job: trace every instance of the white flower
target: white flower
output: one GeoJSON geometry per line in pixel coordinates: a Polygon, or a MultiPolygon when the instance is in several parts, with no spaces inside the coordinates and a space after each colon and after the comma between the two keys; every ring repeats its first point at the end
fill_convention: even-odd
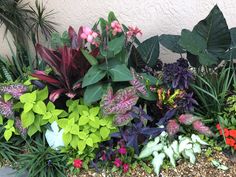
{"type": "Polygon", "coordinates": [[[46,139],[49,145],[52,149],[58,150],[60,146],[61,147],[64,147],[64,144],[62,136],[64,131],[63,129],[59,131],[59,129],[58,125],[56,121],[55,121],[51,124],[52,132],[51,130],[47,130],[45,135],[46,137],[46,139]]]}

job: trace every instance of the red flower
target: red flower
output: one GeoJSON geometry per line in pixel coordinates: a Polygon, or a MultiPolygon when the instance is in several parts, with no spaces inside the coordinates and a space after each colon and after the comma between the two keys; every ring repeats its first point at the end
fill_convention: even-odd
{"type": "Polygon", "coordinates": [[[126,173],[129,171],[129,165],[128,164],[124,164],[123,167],[123,172],[126,173]]]}
{"type": "Polygon", "coordinates": [[[114,162],[114,165],[118,168],[122,165],[122,161],[118,158],[116,158],[114,162]]]}
{"type": "Polygon", "coordinates": [[[234,149],[236,150],[236,145],[234,145],[234,149]]]}
{"type": "Polygon", "coordinates": [[[236,130],[230,130],[229,133],[230,136],[234,138],[236,138],[236,130]]]}
{"type": "Polygon", "coordinates": [[[236,142],[234,139],[230,138],[226,138],[226,144],[230,146],[234,147],[234,146],[236,142]]]}
{"type": "Polygon", "coordinates": [[[229,130],[226,128],[224,128],[224,136],[227,137],[229,136],[229,130]]]}
{"type": "Polygon", "coordinates": [[[222,134],[222,130],[220,128],[219,133],[221,136],[222,134]]]}
{"type": "Polygon", "coordinates": [[[219,131],[221,128],[219,122],[216,126],[216,127],[219,131]]]}
{"type": "Polygon", "coordinates": [[[75,159],[73,163],[73,166],[76,168],[81,168],[83,163],[83,161],[79,159],[75,159]]]}
{"type": "Polygon", "coordinates": [[[126,148],[125,147],[121,147],[118,151],[121,155],[125,155],[127,152],[126,148]]]}

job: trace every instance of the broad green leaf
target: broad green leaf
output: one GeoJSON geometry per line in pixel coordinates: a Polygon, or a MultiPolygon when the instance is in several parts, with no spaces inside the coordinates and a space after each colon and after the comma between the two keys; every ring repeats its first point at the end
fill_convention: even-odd
{"type": "Polygon", "coordinates": [[[69,143],[70,143],[72,139],[72,135],[70,133],[66,133],[66,135],[64,132],[63,136],[63,140],[65,144],[65,146],[69,145],[69,143]]]}
{"type": "Polygon", "coordinates": [[[172,51],[172,52],[179,53],[184,53],[187,51],[184,51],[182,47],[178,44],[178,42],[180,38],[180,36],[179,35],[163,34],[162,34],[159,39],[161,44],[166,48],[172,51]]]}
{"type": "Polygon", "coordinates": [[[33,103],[29,102],[27,103],[25,103],[24,106],[24,112],[29,112],[33,107],[34,106],[33,103]]]}
{"type": "Polygon", "coordinates": [[[106,75],[106,71],[99,69],[98,65],[95,65],[91,67],[85,75],[83,79],[82,87],[84,88],[85,87],[96,83],[103,79],[106,75]]]}
{"type": "Polygon", "coordinates": [[[79,119],[79,123],[80,127],[81,125],[85,125],[90,121],[88,117],[86,116],[81,116],[79,119]]]}
{"type": "Polygon", "coordinates": [[[73,125],[72,126],[70,132],[72,134],[77,135],[79,131],[79,126],[75,124],[73,125]]]}
{"type": "Polygon", "coordinates": [[[31,111],[27,112],[22,112],[21,117],[22,122],[22,126],[25,128],[27,128],[31,125],[33,124],[35,117],[34,113],[31,111]]]}
{"type": "Polygon", "coordinates": [[[27,132],[30,137],[31,137],[39,130],[35,127],[37,126],[32,125],[29,127],[27,132]]]}
{"type": "Polygon", "coordinates": [[[110,11],[112,12],[109,12],[108,17],[108,22],[110,23],[118,19],[116,17],[114,13],[115,12],[110,11]]]}
{"type": "Polygon", "coordinates": [[[76,149],[76,148],[78,144],[79,140],[78,136],[74,135],[72,137],[71,143],[70,141],[70,146],[71,144],[72,148],[76,149]]]}
{"type": "Polygon", "coordinates": [[[125,64],[119,64],[121,65],[116,65],[113,67],[109,69],[109,74],[114,82],[129,81],[133,79],[132,75],[131,75],[130,71],[125,64]]]}
{"type": "Polygon", "coordinates": [[[8,101],[13,97],[9,94],[4,94],[4,101],[6,102],[8,101]]]}
{"type": "Polygon", "coordinates": [[[78,105],[78,111],[80,115],[84,115],[83,114],[84,111],[88,112],[89,110],[88,106],[84,105],[78,105]]]}
{"type": "Polygon", "coordinates": [[[93,141],[95,143],[101,142],[101,137],[97,136],[96,134],[92,133],[90,136],[90,137],[93,141]]]}
{"type": "Polygon", "coordinates": [[[52,110],[51,113],[56,116],[59,116],[63,111],[64,110],[54,109],[56,110],[52,110]]]}
{"type": "Polygon", "coordinates": [[[50,111],[54,110],[55,109],[55,105],[53,103],[49,101],[47,105],[47,110],[50,111]]]}
{"type": "Polygon", "coordinates": [[[107,139],[108,138],[110,133],[110,129],[106,128],[108,127],[103,127],[100,129],[100,133],[103,139],[107,139]]]}
{"type": "Polygon", "coordinates": [[[108,50],[112,52],[113,52],[114,55],[117,55],[122,49],[124,45],[125,39],[124,35],[121,36],[112,40],[108,42],[108,50]]]}
{"type": "Polygon", "coordinates": [[[225,53],[226,50],[228,50],[231,44],[231,39],[230,32],[228,28],[228,26],[223,14],[217,5],[214,6],[214,7],[206,18],[202,20],[194,27],[193,32],[195,32],[199,34],[202,38],[204,38],[207,44],[207,51],[212,54],[216,56],[220,56],[225,53]]]}
{"type": "Polygon", "coordinates": [[[0,125],[3,125],[3,117],[4,116],[0,115],[0,125]]]}
{"type": "Polygon", "coordinates": [[[82,138],[84,141],[87,137],[87,134],[86,133],[81,131],[82,132],[77,132],[77,134],[81,140],[82,138]]]}
{"type": "Polygon", "coordinates": [[[92,138],[87,138],[86,143],[88,146],[93,147],[93,142],[92,138]]]}
{"type": "Polygon", "coordinates": [[[78,143],[78,148],[81,154],[83,152],[86,146],[86,142],[84,141],[79,140],[78,143]]]}
{"type": "Polygon", "coordinates": [[[109,85],[105,84],[98,83],[87,87],[84,94],[84,103],[88,105],[89,105],[101,99],[103,94],[104,94],[107,89],[107,86],[109,85]]]}
{"type": "Polygon", "coordinates": [[[31,93],[27,93],[20,96],[20,101],[23,103],[30,103],[28,102],[33,103],[35,100],[36,102],[36,91],[35,91],[31,93]]]}
{"type": "Polygon", "coordinates": [[[48,89],[46,86],[44,89],[40,90],[37,91],[37,101],[40,101],[38,100],[43,101],[48,98],[48,89]]]}
{"type": "Polygon", "coordinates": [[[146,40],[139,45],[137,49],[143,60],[149,67],[154,67],[156,64],[158,60],[159,54],[159,38],[158,36],[154,36],[146,40]]]}
{"type": "Polygon", "coordinates": [[[100,110],[100,107],[94,107],[90,109],[89,112],[91,116],[97,116],[100,110]]]}
{"type": "Polygon", "coordinates": [[[7,142],[11,137],[12,135],[12,131],[10,130],[5,130],[4,134],[4,138],[6,139],[7,142]]]}
{"type": "Polygon", "coordinates": [[[33,107],[33,111],[38,114],[43,115],[45,114],[47,109],[45,103],[42,101],[38,101],[33,107]]]}
{"type": "Polygon", "coordinates": [[[82,52],[84,56],[87,60],[92,66],[95,65],[99,64],[98,63],[97,59],[90,54],[89,53],[89,52],[83,49],[81,49],[81,53],[82,52]]]}
{"type": "Polygon", "coordinates": [[[90,120],[89,123],[90,126],[97,129],[101,126],[99,124],[99,120],[97,121],[95,120],[97,119],[93,120],[90,120]]]}

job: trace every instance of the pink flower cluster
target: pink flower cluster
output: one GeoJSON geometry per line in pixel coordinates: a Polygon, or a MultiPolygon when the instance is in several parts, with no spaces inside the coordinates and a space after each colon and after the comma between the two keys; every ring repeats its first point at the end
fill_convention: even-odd
{"type": "Polygon", "coordinates": [[[122,32],[122,27],[120,23],[116,20],[111,23],[112,33],[114,36],[118,33],[122,32]]]}
{"type": "Polygon", "coordinates": [[[91,43],[92,44],[97,46],[98,44],[96,41],[97,36],[98,38],[98,33],[94,32],[93,30],[88,27],[84,27],[82,28],[83,30],[80,36],[81,38],[87,40],[87,42],[91,43]]]}
{"type": "Polygon", "coordinates": [[[129,25],[127,35],[129,38],[137,36],[138,34],[141,35],[142,35],[142,33],[140,29],[136,27],[130,27],[129,25]]]}
{"type": "Polygon", "coordinates": [[[114,165],[118,168],[122,167],[123,168],[123,172],[126,173],[129,171],[129,165],[126,163],[122,164],[124,163],[118,158],[116,158],[114,162],[114,165]]]}

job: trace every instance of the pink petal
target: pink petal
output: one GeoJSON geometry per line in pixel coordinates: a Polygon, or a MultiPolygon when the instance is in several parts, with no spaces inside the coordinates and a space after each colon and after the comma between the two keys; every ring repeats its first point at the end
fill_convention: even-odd
{"type": "Polygon", "coordinates": [[[92,35],[88,35],[87,40],[90,44],[91,43],[93,42],[93,36],[92,35]]]}
{"type": "Polygon", "coordinates": [[[79,36],[83,39],[86,39],[87,37],[88,36],[84,33],[83,33],[79,36]]]}
{"type": "Polygon", "coordinates": [[[83,27],[83,31],[86,35],[90,35],[92,32],[92,30],[88,27],[83,27]]]}

